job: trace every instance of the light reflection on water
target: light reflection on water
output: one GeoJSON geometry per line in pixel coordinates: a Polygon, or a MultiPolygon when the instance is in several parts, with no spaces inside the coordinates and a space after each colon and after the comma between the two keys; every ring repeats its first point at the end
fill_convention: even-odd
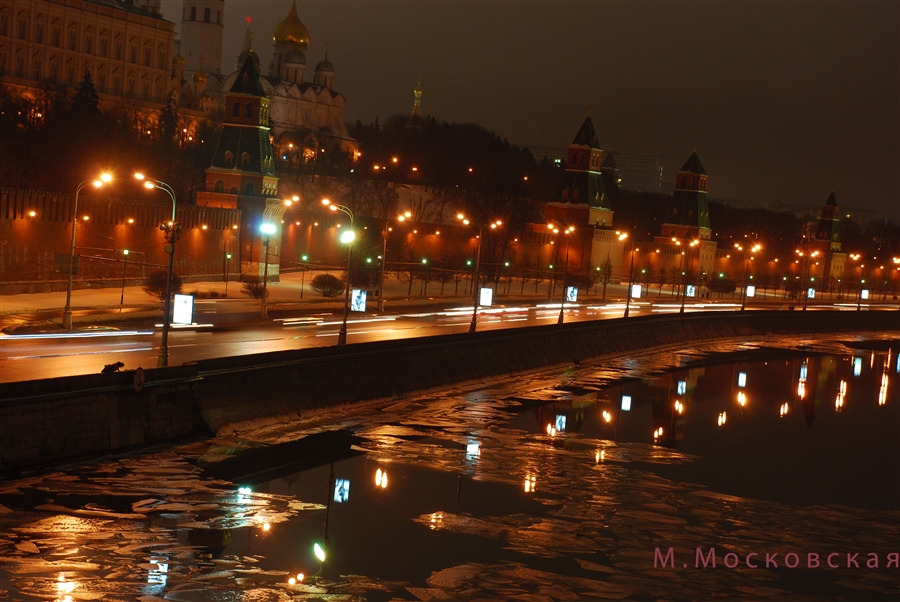
{"type": "MultiPolygon", "coordinates": [[[[353,428],[365,439],[354,456],[259,483],[210,481],[175,454],[78,469],[34,481],[35,489],[55,498],[32,515],[17,507],[0,529],[0,586],[22,599],[156,596],[174,600],[298,600],[321,596],[376,599],[591,597],[702,599],[714,593],[732,598],[797,593],[817,597],[842,575],[822,574],[822,587],[799,581],[790,573],[717,572],[713,578],[652,569],[652,548],[662,545],[688,550],[700,545],[747,551],[844,551],[848,541],[864,542],[865,551],[895,551],[900,501],[896,426],[900,420],[894,354],[860,352],[855,356],[815,355],[700,365],[604,388],[588,368],[536,390],[503,385],[396,403],[381,421],[371,415],[353,428]],[[113,492],[107,512],[84,501],[113,492]],[[54,513],[64,506],[93,514],[78,518],[54,513]]],[[[853,577],[877,593],[881,575],[862,572],[853,577]]]]}

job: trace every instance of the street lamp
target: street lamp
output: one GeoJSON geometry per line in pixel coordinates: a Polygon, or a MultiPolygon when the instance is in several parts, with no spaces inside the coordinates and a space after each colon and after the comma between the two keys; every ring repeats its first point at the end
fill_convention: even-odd
{"type": "MultiPolygon", "coordinates": [[[[390,229],[389,225],[391,220],[386,218],[383,231],[383,250],[381,258],[380,274],[379,279],[379,289],[378,312],[384,312],[384,295],[386,260],[386,250],[390,229]]],[[[403,214],[399,215],[396,219],[402,222],[412,217],[411,211],[407,211],[403,214]]]]}
{"type": "Polygon", "coordinates": [[[346,214],[350,219],[350,228],[346,231],[342,232],[340,239],[342,243],[347,244],[348,252],[344,306],[342,325],[339,332],[338,341],[337,345],[342,345],[346,344],[347,334],[347,321],[349,313],[350,275],[352,244],[355,238],[355,233],[353,230],[354,217],[352,211],[347,207],[343,205],[333,203],[327,199],[323,199],[322,203],[327,206],[333,211],[340,211],[346,214]]]}
{"type": "Polygon", "coordinates": [[[275,233],[276,229],[275,225],[269,222],[263,222],[260,226],[260,231],[265,237],[265,254],[264,267],[263,290],[261,300],[260,314],[263,319],[267,319],[267,297],[268,261],[271,235],[275,233]]]}
{"type": "MultiPolygon", "coordinates": [[[[692,262],[691,264],[689,261],[688,268],[683,276],[684,289],[683,292],[681,305],[679,313],[683,314],[685,309],[685,305],[687,280],[687,273],[685,273],[691,269],[692,262]]],[[[692,248],[700,244],[700,239],[694,239],[688,246],[692,248]]],[[[699,264],[697,269],[699,270],[699,264]]],[[[687,249],[684,251],[687,252],[687,249]]]]}
{"type": "MultiPolygon", "coordinates": [[[[745,311],[747,293],[747,278],[749,270],[749,261],[747,252],[748,251],[735,242],[735,247],[742,252],[744,265],[743,276],[741,311],[745,311]]],[[[749,252],[755,253],[762,249],[761,245],[757,244],[750,248],[749,252]]]]}
{"type": "Polygon", "coordinates": [[[120,301],[120,308],[119,313],[121,313],[121,310],[124,303],[124,292],[126,281],[127,258],[129,254],[129,250],[127,249],[122,250],[123,256],[123,271],[121,292],[120,301]]]}
{"type": "MultiPolygon", "coordinates": [[[[575,231],[575,226],[570,226],[562,231],[566,236],[566,245],[564,265],[564,273],[562,285],[562,296],[560,312],[558,319],[558,325],[564,324],[564,309],[567,293],[567,273],[569,249],[570,238],[570,234],[575,231]]],[[[556,224],[550,223],[547,227],[553,231],[553,233],[558,235],[560,231],[556,224]]]]}
{"type": "MultiPolygon", "coordinates": [[[[480,258],[485,224],[482,223],[479,227],[479,232],[477,245],[475,267],[473,285],[473,313],[472,320],[470,324],[469,333],[475,333],[477,325],[477,313],[480,299],[479,298],[480,291],[478,286],[480,271],[480,258]]],[[[470,225],[470,220],[463,214],[458,212],[457,217],[464,225],[470,225]]],[[[502,221],[497,220],[488,224],[491,229],[496,229],[502,225],[502,221]]]]}
{"type": "Polygon", "coordinates": [[[144,182],[143,186],[148,189],[159,189],[165,191],[170,197],[172,201],[172,213],[170,221],[162,223],[159,227],[164,233],[165,240],[168,244],[164,247],[164,251],[169,254],[168,261],[166,293],[164,305],[164,315],[161,346],[158,358],[157,367],[166,367],[168,363],[168,336],[170,321],[174,253],[175,245],[180,235],[181,227],[175,220],[176,216],[176,198],[175,193],[171,186],[161,181],[146,177],[141,173],[135,173],[135,178],[144,182]]]}
{"type": "MultiPolygon", "coordinates": [[[[810,278],[809,274],[811,267],[810,262],[806,260],[806,256],[804,256],[804,264],[806,276],[803,286],[805,287],[803,294],[804,303],[803,304],[803,311],[806,311],[809,294],[809,288],[810,278]]],[[[811,258],[815,258],[820,254],[819,251],[816,251],[807,255],[811,258]]]]}
{"type": "Polygon", "coordinates": [[[634,267],[634,260],[635,252],[639,250],[633,246],[635,245],[633,243],[632,248],[630,265],[629,274],[629,282],[626,300],[626,306],[623,318],[629,318],[630,302],[632,296],[633,281],[634,267]]]}
{"type": "Polygon", "coordinates": [[[63,315],[63,327],[70,332],[73,328],[71,304],[71,299],[73,283],[73,273],[75,269],[75,253],[77,222],[77,210],[79,194],[86,185],[90,184],[96,188],[102,187],[104,183],[108,183],[112,180],[112,176],[107,173],[103,173],[96,179],[83,181],[77,186],[75,196],[73,211],[70,255],[68,267],[67,289],[66,300],[63,315]]]}

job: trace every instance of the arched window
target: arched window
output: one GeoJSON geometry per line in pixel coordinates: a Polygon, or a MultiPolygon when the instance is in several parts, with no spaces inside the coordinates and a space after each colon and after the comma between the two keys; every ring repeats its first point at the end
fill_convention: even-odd
{"type": "Polygon", "coordinates": [[[224,182],[221,180],[217,180],[215,183],[215,192],[223,193],[224,191],[224,182]]]}
{"type": "Polygon", "coordinates": [[[234,158],[234,154],[230,151],[226,151],[224,157],[225,163],[229,165],[233,164],[234,158]]]}
{"type": "Polygon", "coordinates": [[[190,20],[192,21],[196,20],[196,7],[192,6],[190,12],[190,20]]]}
{"type": "Polygon", "coordinates": [[[204,9],[204,22],[210,23],[211,12],[209,8],[208,7],[204,9]]]}
{"type": "Polygon", "coordinates": [[[254,194],[254,187],[253,183],[247,183],[245,186],[244,191],[244,195],[247,196],[253,196],[254,194]]]}
{"type": "Polygon", "coordinates": [[[248,152],[243,152],[241,158],[241,165],[245,165],[249,164],[250,160],[250,156],[248,152]]]}
{"type": "Polygon", "coordinates": [[[239,192],[238,188],[236,186],[232,186],[229,191],[232,194],[238,194],[239,192]]]}
{"type": "Polygon", "coordinates": [[[246,111],[245,116],[249,118],[253,116],[253,105],[249,102],[246,106],[246,111]]]}
{"type": "Polygon", "coordinates": [[[240,115],[240,103],[236,102],[233,104],[232,116],[239,117],[240,115]]]}

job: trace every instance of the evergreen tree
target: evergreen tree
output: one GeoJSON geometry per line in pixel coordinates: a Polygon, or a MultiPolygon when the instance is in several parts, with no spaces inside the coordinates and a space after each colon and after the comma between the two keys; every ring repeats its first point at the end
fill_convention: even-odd
{"type": "Polygon", "coordinates": [[[99,107],[99,97],[94,86],[90,72],[86,70],[83,78],[79,84],[73,97],[69,109],[69,118],[71,123],[86,127],[99,126],[102,122],[102,114],[99,107]]]}
{"type": "Polygon", "coordinates": [[[169,145],[175,142],[178,131],[179,117],[176,94],[175,90],[170,90],[166,99],[166,104],[160,114],[158,121],[158,135],[161,142],[165,145],[169,145]]]}

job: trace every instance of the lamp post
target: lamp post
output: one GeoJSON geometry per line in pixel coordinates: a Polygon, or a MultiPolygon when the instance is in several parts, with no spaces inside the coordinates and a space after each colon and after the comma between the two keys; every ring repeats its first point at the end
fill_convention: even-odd
{"type": "MultiPolygon", "coordinates": [[[[810,275],[810,271],[812,268],[811,261],[807,261],[804,256],[805,261],[804,261],[806,269],[806,278],[804,284],[805,289],[804,298],[803,311],[806,311],[809,294],[811,278],[810,275]]],[[[812,253],[808,254],[810,259],[817,257],[820,253],[819,251],[815,251],[812,253]]]]}
{"type": "Polygon", "coordinates": [[[343,319],[338,338],[338,345],[342,345],[346,344],[347,334],[347,321],[349,313],[350,275],[352,248],[352,243],[355,238],[355,232],[353,231],[354,217],[352,211],[347,207],[343,205],[333,203],[327,199],[323,199],[322,204],[329,206],[330,210],[344,212],[350,219],[350,229],[341,234],[341,242],[347,244],[348,251],[343,319]]]}
{"type": "MultiPolygon", "coordinates": [[[[563,324],[563,314],[566,308],[566,296],[567,292],[566,285],[566,281],[569,276],[569,234],[575,231],[575,226],[570,226],[561,232],[566,235],[566,253],[565,260],[563,264],[563,270],[562,299],[559,305],[559,319],[555,322],[558,324],[563,324]]],[[[551,229],[554,234],[559,234],[559,229],[558,224],[552,223],[546,225],[551,229]]]]}
{"type": "MultiPolygon", "coordinates": [[[[379,280],[379,289],[378,312],[384,312],[384,291],[385,281],[386,259],[386,252],[389,232],[392,230],[389,226],[391,220],[386,218],[383,231],[383,249],[382,253],[379,280]]],[[[402,222],[412,217],[411,211],[407,211],[396,219],[402,222]]]]}
{"type": "Polygon", "coordinates": [[[629,282],[626,300],[626,306],[623,318],[629,318],[630,302],[632,296],[633,281],[634,265],[634,259],[635,253],[638,249],[632,246],[631,259],[629,273],[629,282]]]}
{"type": "Polygon", "coordinates": [[[121,313],[121,310],[124,303],[124,292],[126,279],[127,258],[129,254],[129,250],[124,248],[123,253],[123,271],[121,292],[120,301],[120,308],[119,313],[121,313]]]}
{"type": "MultiPolygon", "coordinates": [[[[683,314],[685,309],[685,305],[687,280],[687,275],[686,273],[683,275],[684,287],[680,309],[679,313],[683,314]]],[[[700,241],[699,239],[694,239],[688,246],[692,248],[699,245],[700,241]]],[[[688,272],[692,263],[688,262],[688,272]]],[[[687,252],[687,249],[684,251],[687,252]]],[[[690,261],[692,262],[692,258],[690,261]]]]}
{"type": "Polygon", "coordinates": [[[73,283],[73,273],[75,269],[75,254],[77,223],[78,220],[77,211],[79,195],[82,189],[89,184],[97,188],[101,187],[112,180],[112,176],[106,172],[95,179],[82,181],[76,188],[73,212],[70,255],[68,267],[67,288],[66,301],[63,313],[63,327],[70,332],[73,328],[71,304],[71,299],[73,283]]]}
{"type": "Polygon", "coordinates": [[[230,270],[230,262],[232,258],[232,253],[226,252],[225,255],[225,271],[223,275],[223,278],[225,282],[225,290],[224,295],[227,299],[228,289],[228,282],[229,278],[228,277],[230,270]]]}
{"type": "MultiPolygon", "coordinates": [[[[480,264],[480,260],[482,245],[482,241],[485,225],[483,222],[479,227],[479,231],[476,254],[475,265],[473,280],[473,314],[469,329],[470,334],[476,332],[480,290],[479,291],[480,264]]],[[[470,220],[463,214],[458,212],[457,217],[464,225],[470,225],[470,220]]],[[[502,221],[496,220],[486,225],[492,229],[496,229],[502,225],[502,221]]]]}
{"type": "Polygon", "coordinates": [[[263,222],[260,226],[260,232],[265,235],[265,255],[264,266],[263,289],[261,300],[260,315],[263,319],[267,319],[267,297],[268,263],[270,244],[270,239],[276,230],[276,226],[269,222],[263,222]]]}
{"type": "Polygon", "coordinates": [[[166,294],[164,304],[164,315],[161,344],[158,358],[157,367],[166,367],[168,363],[168,336],[170,321],[172,286],[175,244],[180,236],[181,226],[175,221],[176,215],[176,198],[175,193],[171,186],[161,181],[146,177],[141,173],[136,173],[135,178],[144,182],[144,187],[148,189],[159,189],[165,191],[170,197],[172,201],[172,208],[171,221],[160,224],[160,228],[163,232],[167,244],[163,250],[169,255],[168,260],[166,294]]]}
{"type": "MultiPolygon", "coordinates": [[[[742,251],[744,267],[743,276],[742,298],[741,305],[741,311],[745,311],[747,292],[747,280],[749,269],[749,259],[747,255],[747,250],[746,250],[735,242],[735,246],[738,250],[742,251]]],[[[761,245],[757,244],[750,248],[749,251],[755,253],[762,249],[761,245]]]]}

